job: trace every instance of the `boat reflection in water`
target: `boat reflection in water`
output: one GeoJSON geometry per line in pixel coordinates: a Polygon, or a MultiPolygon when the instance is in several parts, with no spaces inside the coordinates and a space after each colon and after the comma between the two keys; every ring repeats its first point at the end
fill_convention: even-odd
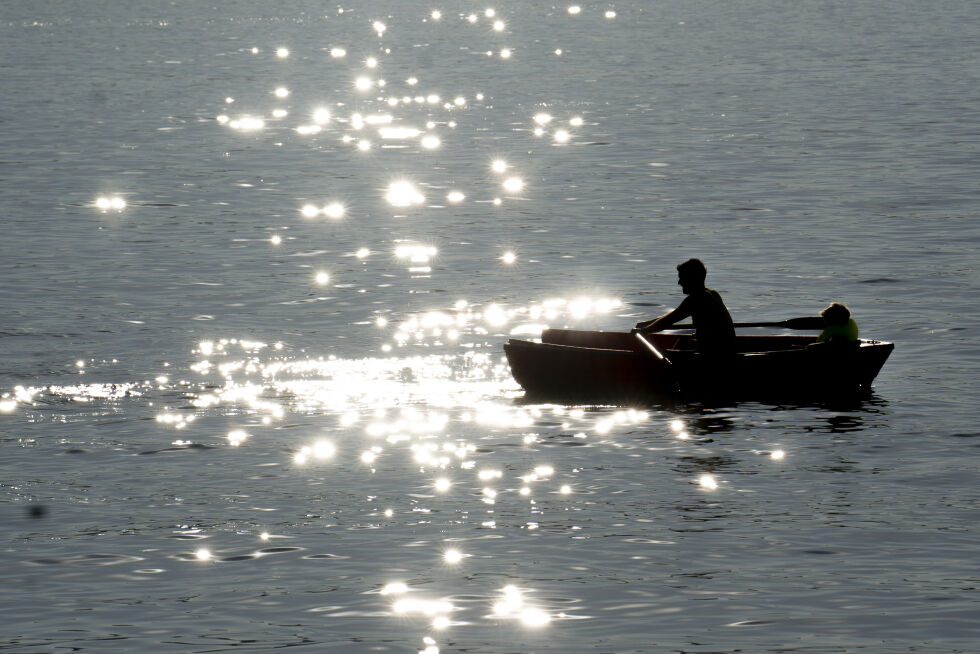
{"type": "Polygon", "coordinates": [[[816,344],[813,336],[779,335],[741,335],[737,337],[737,352],[733,357],[719,361],[701,356],[694,349],[693,334],[661,333],[638,337],[630,333],[548,329],[542,332],[541,342],[511,339],[504,347],[514,378],[524,389],[529,400],[554,400],[570,402],[603,402],[623,404],[647,403],[671,397],[745,399],[790,398],[807,399],[858,396],[870,392],[871,384],[894,348],[892,343],[864,339],[853,346],[816,344]]]}

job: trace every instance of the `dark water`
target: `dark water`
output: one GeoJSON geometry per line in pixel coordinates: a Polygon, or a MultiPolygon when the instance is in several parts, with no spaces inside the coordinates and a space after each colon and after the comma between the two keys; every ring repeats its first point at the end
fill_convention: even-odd
{"type": "Polygon", "coordinates": [[[283,647],[356,652],[972,652],[977,638],[977,450],[978,138],[979,43],[975,4],[691,2],[492,6],[403,3],[228,2],[215,6],[182,2],[9,2],[0,7],[3,90],[0,387],[1,650],[9,651],[267,651],[283,647]],[[548,325],[621,330],[680,301],[673,265],[699,255],[738,321],[812,315],[832,300],[848,302],[865,336],[897,343],[870,399],[846,406],[756,404],[625,408],[524,405],[502,357],[502,342],[548,325]]]}

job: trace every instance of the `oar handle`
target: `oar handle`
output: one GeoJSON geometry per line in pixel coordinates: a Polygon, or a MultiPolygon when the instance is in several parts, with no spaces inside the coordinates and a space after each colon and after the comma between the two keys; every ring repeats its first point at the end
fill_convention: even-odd
{"type": "Polygon", "coordinates": [[[668,359],[666,355],[659,350],[656,346],[641,333],[635,333],[634,335],[638,341],[642,344],[647,352],[653,355],[654,358],[662,362],[667,366],[671,366],[672,362],[668,359]]]}

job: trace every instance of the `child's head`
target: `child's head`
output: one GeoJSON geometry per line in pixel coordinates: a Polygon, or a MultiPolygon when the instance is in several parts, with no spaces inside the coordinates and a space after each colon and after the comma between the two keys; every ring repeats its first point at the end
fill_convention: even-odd
{"type": "Polygon", "coordinates": [[[842,303],[834,302],[824,309],[820,314],[828,325],[846,325],[850,317],[850,310],[842,303]]]}

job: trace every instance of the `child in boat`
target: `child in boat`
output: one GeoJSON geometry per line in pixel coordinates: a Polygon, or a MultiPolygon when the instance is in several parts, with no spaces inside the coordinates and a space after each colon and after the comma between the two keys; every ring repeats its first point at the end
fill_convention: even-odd
{"type": "Polygon", "coordinates": [[[716,355],[729,355],[735,352],[735,329],[729,312],[718,292],[705,286],[706,268],[699,259],[690,259],[677,266],[678,274],[678,283],[687,296],[677,308],[670,312],[654,319],[637,323],[634,332],[656,332],[669,327],[683,319],[691,317],[696,331],[695,338],[698,351],[703,354],[716,355]]]}
{"type": "Polygon", "coordinates": [[[849,309],[843,303],[833,302],[819,314],[824,318],[825,327],[817,338],[817,343],[857,343],[859,331],[855,321],[851,318],[849,309]]]}

